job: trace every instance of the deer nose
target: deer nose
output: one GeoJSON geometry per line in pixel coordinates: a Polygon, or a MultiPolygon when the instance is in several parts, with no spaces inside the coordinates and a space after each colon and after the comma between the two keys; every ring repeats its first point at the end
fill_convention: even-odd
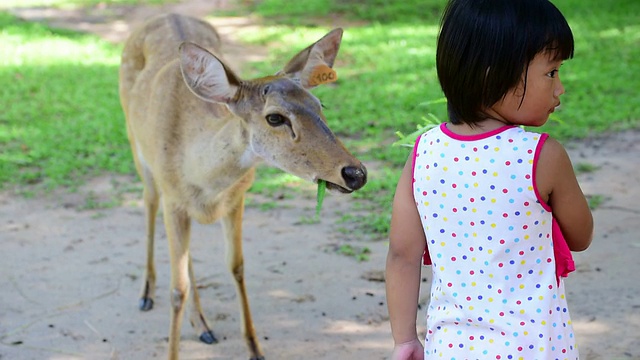
{"type": "Polygon", "coordinates": [[[359,167],[355,166],[347,166],[342,168],[341,172],[342,176],[345,181],[346,185],[352,190],[357,190],[363,187],[367,180],[367,171],[363,164],[359,167]]]}

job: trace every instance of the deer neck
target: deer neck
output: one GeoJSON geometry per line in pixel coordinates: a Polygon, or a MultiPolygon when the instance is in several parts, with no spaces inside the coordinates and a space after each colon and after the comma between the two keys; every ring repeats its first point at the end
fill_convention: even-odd
{"type": "Polygon", "coordinates": [[[187,137],[191,139],[183,154],[184,158],[182,162],[182,172],[188,179],[188,183],[203,188],[208,188],[212,191],[219,191],[232,185],[261,161],[251,150],[249,144],[249,132],[244,121],[233,114],[223,105],[201,102],[201,107],[198,115],[190,114],[191,125],[186,131],[190,133],[187,137]]]}

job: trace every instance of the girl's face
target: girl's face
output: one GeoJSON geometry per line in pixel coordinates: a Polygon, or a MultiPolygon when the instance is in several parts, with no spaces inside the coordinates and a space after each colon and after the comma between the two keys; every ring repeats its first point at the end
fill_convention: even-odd
{"type": "Polygon", "coordinates": [[[540,126],[547,122],[549,116],[560,103],[559,97],[564,93],[564,88],[560,80],[559,70],[563,60],[555,60],[552,52],[545,51],[540,53],[530,62],[526,76],[526,94],[523,82],[507,93],[503,99],[492,106],[489,110],[489,114],[496,116],[498,120],[517,125],[540,126]]]}

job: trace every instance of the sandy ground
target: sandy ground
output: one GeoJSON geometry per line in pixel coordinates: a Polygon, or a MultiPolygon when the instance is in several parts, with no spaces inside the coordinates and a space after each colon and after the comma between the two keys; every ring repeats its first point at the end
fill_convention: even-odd
{"type": "MultiPolygon", "coordinates": [[[[159,220],[156,256],[158,273],[157,296],[154,310],[144,314],[136,309],[144,260],[144,220],[136,178],[107,176],[91,180],[76,193],[62,191],[29,200],[9,192],[0,193],[0,278],[0,359],[150,359],[166,357],[169,316],[169,265],[165,233],[159,220]],[[95,206],[118,199],[116,206],[95,206]]],[[[250,196],[244,227],[247,286],[258,335],[268,359],[386,359],[392,346],[382,279],[387,242],[370,239],[351,232],[348,224],[337,223],[342,214],[353,211],[352,197],[333,194],[326,196],[322,222],[310,225],[303,220],[314,215],[313,189],[293,199],[280,199],[274,210],[261,210],[259,205],[267,200],[255,195],[250,196]],[[369,260],[361,262],[335,252],[340,245],[370,248],[369,260]]],[[[586,194],[604,200],[594,213],[597,228],[593,244],[586,252],[574,254],[578,269],[565,283],[582,359],[640,359],[640,267],[638,260],[640,253],[640,131],[628,131],[568,145],[573,162],[594,165],[598,170],[578,176],[586,194]]],[[[183,326],[181,353],[182,359],[245,359],[248,355],[240,332],[237,299],[233,283],[224,263],[224,246],[219,225],[203,226],[195,223],[192,232],[192,251],[203,307],[221,343],[214,345],[201,344],[187,322],[183,326]]],[[[153,13],[171,10],[197,15],[207,13],[226,4],[219,1],[191,1],[181,4],[151,8],[97,8],[90,12],[36,10],[22,11],[20,15],[97,33],[112,41],[121,41],[132,25],[153,13]]],[[[247,48],[232,41],[233,26],[253,26],[250,19],[225,19],[220,33],[228,39],[230,56],[240,61],[250,56],[258,59],[265,50],[247,48]]],[[[423,286],[424,306],[429,286],[423,286]]],[[[419,313],[421,327],[425,314],[419,313]]]]}

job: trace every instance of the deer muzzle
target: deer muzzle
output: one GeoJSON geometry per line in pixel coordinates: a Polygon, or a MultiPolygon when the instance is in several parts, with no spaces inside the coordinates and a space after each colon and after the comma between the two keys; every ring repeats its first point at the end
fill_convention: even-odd
{"type": "Polygon", "coordinates": [[[328,182],[326,186],[330,189],[334,189],[344,193],[350,193],[361,188],[366,184],[367,180],[367,171],[364,165],[358,166],[346,166],[341,169],[341,174],[345,183],[346,187],[341,186],[328,182]]]}

